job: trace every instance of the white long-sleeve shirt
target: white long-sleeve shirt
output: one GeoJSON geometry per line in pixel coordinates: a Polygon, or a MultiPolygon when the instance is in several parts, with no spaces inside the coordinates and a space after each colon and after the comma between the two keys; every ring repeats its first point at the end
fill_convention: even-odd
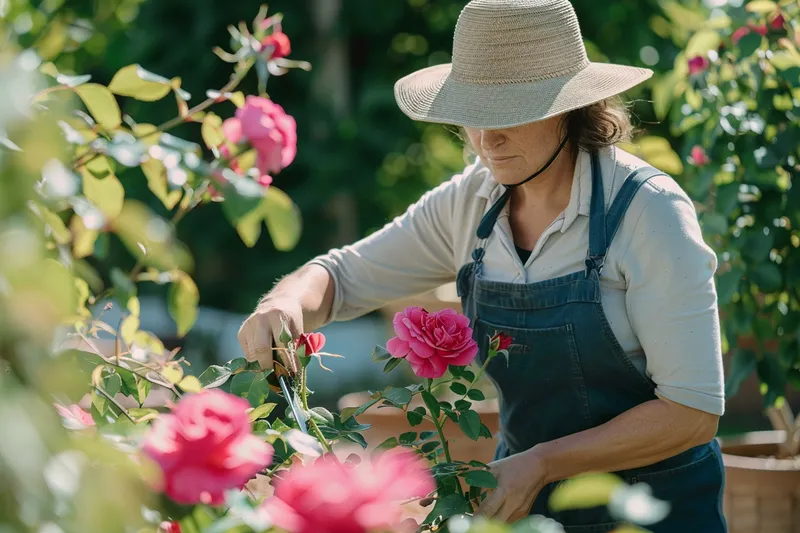
{"type": "MultiPolygon", "coordinates": [[[[683,190],[668,176],[657,176],[639,188],[608,251],[601,279],[602,304],[616,339],[637,367],[654,381],[658,396],[720,416],[724,410],[724,384],[719,323],[714,275],[717,265],[716,255],[704,242],[693,204],[683,190]]],[[[421,199],[380,230],[354,244],[330,252],[311,261],[328,269],[336,286],[331,321],[353,319],[395,301],[426,292],[454,280],[459,268],[470,261],[477,240],[475,234],[480,218],[505,189],[494,180],[489,169],[478,159],[461,173],[425,194],[421,199]]],[[[584,269],[589,237],[589,216],[592,184],[590,155],[582,150],[577,160],[568,206],[540,237],[526,264],[522,264],[514,246],[506,207],[485,247],[483,278],[494,281],[530,283],[566,275],[584,269]]],[[[599,152],[607,210],[629,173],[647,163],[618,148],[612,147],[599,152]]]]}

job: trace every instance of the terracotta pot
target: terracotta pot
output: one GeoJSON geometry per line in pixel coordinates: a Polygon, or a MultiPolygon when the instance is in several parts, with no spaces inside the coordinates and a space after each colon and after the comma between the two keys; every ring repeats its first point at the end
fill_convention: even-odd
{"type": "Polygon", "coordinates": [[[773,457],[784,438],[784,431],[765,431],[748,433],[740,437],[720,439],[727,477],[724,498],[724,512],[728,521],[729,533],[800,533],[800,458],[790,459],[777,459],[773,457]]]}
{"type": "MultiPolygon", "coordinates": [[[[371,428],[363,433],[370,450],[391,437],[397,437],[406,432],[436,431],[434,425],[428,421],[411,428],[404,412],[394,407],[380,407],[376,404],[356,418],[361,424],[371,424],[371,428]]],[[[454,422],[448,420],[444,427],[444,434],[449,443],[452,459],[463,461],[477,460],[486,463],[492,460],[497,442],[495,438],[489,439],[482,437],[474,441],[465,436],[454,422]]],[[[482,421],[495,436],[499,429],[498,407],[496,400],[486,400],[481,402],[473,402],[473,409],[479,413],[482,421]]],[[[368,402],[371,396],[365,392],[358,392],[343,396],[338,403],[339,410],[349,407],[357,407],[368,402]]],[[[423,404],[417,395],[411,405],[412,408],[423,404]]]]}

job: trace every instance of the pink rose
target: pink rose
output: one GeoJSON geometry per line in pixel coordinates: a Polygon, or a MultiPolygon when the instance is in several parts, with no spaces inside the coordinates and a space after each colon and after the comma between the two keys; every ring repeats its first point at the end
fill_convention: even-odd
{"type": "Polygon", "coordinates": [[[262,97],[248,96],[244,106],[236,111],[234,118],[227,119],[222,126],[224,134],[228,141],[234,144],[246,141],[257,151],[257,158],[256,165],[263,174],[278,173],[293,161],[297,152],[297,142],[296,123],[293,117],[285,113],[282,107],[268,99],[262,97]]]}
{"type": "Polygon", "coordinates": [[[772,29],[776,31],[780,31],[783,30],[786,22],[785,18],[781,12],[778,12],[776,16],[771,20],[770,24],[772,29]]]}
{"type": "Polygon", "coordinates": [[[289,533],[363,533],[383,531],[398,531],[408,526],[401,523],[402,513],[401,501],[428,496],[435,488],[435,484],[425,462],[412,452],[402,449],[396,449],[382,455],[372,462],[365,461],[357,465],[343,465],[329,457],[323,457],[309,465],[297,464],[275,482],[275,494],[264,503],[261,509],[274,524],[289,533]]]}
{"type": "Polygon", "coordinates": [[[325,345],[326,339],[323,333],[302,333],[297,340],[297,347],[304,346],[305,348],[305,356],[310,356],[319,353],[325,345]]]}
{"type": "Polygon", "coordinates": [[[710,63],[706,56],[696,56],[688,60],[689,74],[694,75],[700,73],[704,71],[709,67],[710,63]]]}
{"type": "Polygon", "coordinates": [[[439,378],[446,372],[448,365],[467,366],[474,360],[478,350],[468,318],[451,309],[447,309],[431,314],[421,307],[410,307],[396,314],[393,321],[394,329],[397,336],[388,341],[387,349],[393,357],[407,359],[416,375],[427,378],[439,378]]]}
{"type": "Polygon", "coordinates": [[[253,435],[246,411],[251,407],[246,400],[215,389],[186,396],[179,401],[171,414],[161,415],[152,426],[143,444],[143,451],[162,468],[164,480],[164,492],[177,503],[184,504],[202,503],[216,505],[224,502],[224,492],[230,489],[241,489],[253,476],[271,464],[273,450],[270,445],[253,435]]]}
{"type": "Polygon", "coordinates": [[[710,163],[710,159],[707,155],[704,149],[701,146],[697,145],[691,149],[690,157],[692,164],[698,167],[702,167],[710,163]]]}
{"type": "Polygon", "coordinates": [[[264,50],[271,47],[272,51],[269,59],[277,59],[287,57],[291,52],[291,44],[287,35],[281,31],[277,31],[263,38],[261,42],[261,49],[264,50]]]}
{"type": "Polygon", "coordinates": [[[53,404],[57,411],[64,421],[65,426],[71,429],[86,429],[84,428],[95,426],[96,424],[91,415],[85,411],[77,404],[73,404],[69,406],[65,406],[58,404],[53,404]]]}

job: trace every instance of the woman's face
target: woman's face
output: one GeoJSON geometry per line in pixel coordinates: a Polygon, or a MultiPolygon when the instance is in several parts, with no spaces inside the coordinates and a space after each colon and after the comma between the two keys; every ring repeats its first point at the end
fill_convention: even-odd
{"type": "Polygon", "coordinates": [[[465,128],[469,141],[483,162],[488,166],[499,183],[508,185],[520,182],[539,170],[550,159],[562,140],[560,124],[562,117],[556,116],[542,121],[504,129],[483,129],[465,128]]]}

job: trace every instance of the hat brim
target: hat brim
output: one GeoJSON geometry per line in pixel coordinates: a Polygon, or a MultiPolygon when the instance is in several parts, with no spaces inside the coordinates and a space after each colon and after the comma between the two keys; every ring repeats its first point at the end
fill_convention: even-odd
{"type": "Polygon", "coordinates": [[[395,97],[399,107],[406,115],[415,120],[484,129],[507,128],[542,120],[584,107],[622,93],[650,78],[654,72],[648,69],[603,63],[590,63],[585,68],[569,75],[526,83],[490,84],[472,84],[456,81],[450,76],[451,64],[438,65],[417,71],[399,80],[395,85],[395,97]]]}

